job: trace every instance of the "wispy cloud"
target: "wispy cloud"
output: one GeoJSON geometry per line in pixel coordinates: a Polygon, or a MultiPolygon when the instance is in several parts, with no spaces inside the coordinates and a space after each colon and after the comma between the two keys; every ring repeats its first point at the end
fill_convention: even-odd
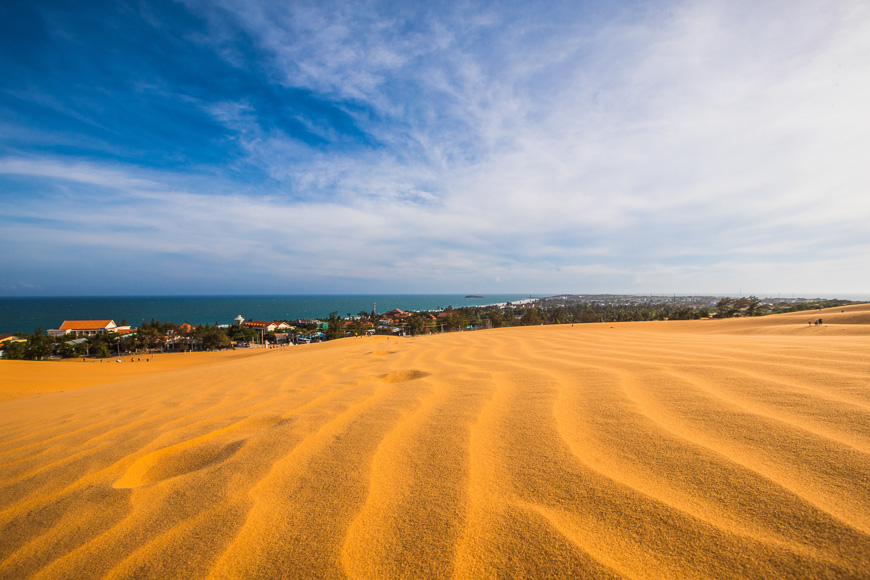
{"type": "MultiPolygon", "coordinates": [[[[535,12],[518,3],[483,9],[465,4],[434,7],[367,3],[189,2],[183,5],[205,25],[184,32],[192,54],[209,54],[223,62],[236,88],[213,92],[179,87],[172,102],[209,121],[214,162],[153,164],[126,157],[77,156],[6,143],[7,155],[0,160],[2,243],[37,240],[4,259],[9,270],[40,262],[52,270],[46,252],[74,261],[84,250],[114,268],[133,258],[140,272],[215,283],[215,272],[235,272],[232,291],[447,291],[480,290],[687,292],[785,291],[806,288],[837,292],[862,292],[870,278],[858,265],[870,251],[870,172],[863,162],[870,148],[870,121],[863,112],[870,97],[868,10],[862,3],[673,3],[654,10],[647,6],[585,10],[570,3],[535,12]]],[[[167,26],[165,15],[149,12],[149,28],[167,26]]],[[[173,87],[166,78],[143,79],[155,86],[173,87]]]]}

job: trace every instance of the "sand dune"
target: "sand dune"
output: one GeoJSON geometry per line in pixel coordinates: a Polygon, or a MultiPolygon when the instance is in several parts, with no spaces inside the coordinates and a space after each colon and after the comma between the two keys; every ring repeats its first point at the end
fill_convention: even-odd
{"type": "Polygon", "coordinates": [[[763,578],[870,578],[870,305],[750,319],[549,326],[494,330],[402,339],[375,337],[268,351],[158,356],[150,362],[94,363],[0,363],[0,578],[174,577],[183,578],[313,577],[392,578],[404,577],[763,578]]]}

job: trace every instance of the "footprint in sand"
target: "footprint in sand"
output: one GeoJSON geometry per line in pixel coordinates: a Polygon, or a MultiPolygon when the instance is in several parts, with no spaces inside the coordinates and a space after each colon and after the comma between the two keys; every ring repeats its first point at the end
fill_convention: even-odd
{"type": "Polygon", "coordinates": [[[248,418],[229,426],[186,441],[156,450],[137,459],[127,470],[123,476],[112,485],[117,489],[129,489],[154,484],[181,475],[193,472],[224,461],[236,453],[243,445],[245,440],[285,423],[288,421],[279,416],[265,416],[248,418]]]}

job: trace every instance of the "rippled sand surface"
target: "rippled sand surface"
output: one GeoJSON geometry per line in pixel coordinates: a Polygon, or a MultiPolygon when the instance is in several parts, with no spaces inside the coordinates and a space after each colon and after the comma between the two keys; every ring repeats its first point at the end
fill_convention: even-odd
{"type": "Polygon", "coordinates": [[[437,578],[552,577],[613,578],[870,578],[870,306],[745,320],[568,325],[493,330],[401,339],[367,338],[244,354],[162,355],[147,363],[0,363],[0,468],[0,578],[175,577],[437,578]]]}

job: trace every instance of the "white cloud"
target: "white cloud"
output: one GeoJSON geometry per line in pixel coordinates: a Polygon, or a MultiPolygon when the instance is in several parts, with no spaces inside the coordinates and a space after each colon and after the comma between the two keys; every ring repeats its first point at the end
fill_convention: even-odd
{"type": "MultiPolygon", "coordinates": [[[[43,181],[98,185],[118,192],[117,201],[99,209],[102,218],[150,235],[113,233],[115,246],[136,254],[173,253],[281,279],[298,275],[369,280],[384,290],[456,290],[495,280],[500,288],[548,291],[671,291],[677,284],[684,292],[727,291],[734,285],[779,290],[779,280],[799,288],[807,268],[824,277],[830,290],[855,290],[870,283],[870,269],[856,266],[870,250],[870,171],[864,162],[870,149],[868,53],[870,13],[862,3],[676,3],[659,12],[616,13],[591,20],[569,6],[557,14],[519,16],[517,5],[471,14],[468,8],[392,9],[378,3],[187,3],[207,18],[214,35],[199,40],[241,67],[245,58],[232,46],[239,29],[253,39],[275,83],[306,89],[343,107],[375,145],[368,147],[312,147],[262,123],[252,100],[200,104],[234,133],[245,157],[237,162],[263,168],[274,182],[247,187],[215,177],[140,170],[128,166],[15,158],[0,160],[0,173],[31,176],[43,181]]],[[[95,200],[81,192],[46,209],[36,204],[2,208],[8,238],[35,230],[22,222],[39,216],[82,225],[75,231],[38,230],[47,240],[97,249],[106,241],[84,228],[95,200]]],[[[331,127],[302,116],[297,120],[329,141],[331,127]]]]}

